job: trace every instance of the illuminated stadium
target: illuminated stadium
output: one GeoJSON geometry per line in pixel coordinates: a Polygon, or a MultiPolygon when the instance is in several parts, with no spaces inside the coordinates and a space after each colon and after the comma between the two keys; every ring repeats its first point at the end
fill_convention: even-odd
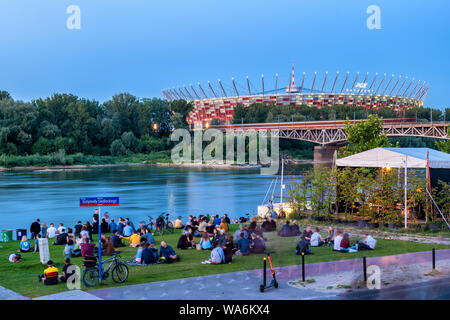
{"type": "Polygon", "coordinates": [[[192,84],[188,87],[161,90],[163,95],[169,101],[180,99],[191,101],[194,105],[194,109],[189,113],[187,120],[191,127],[201,128],[208,124],[214,119],[221,123],[227,124],[231,123],[234,113],[234,106],[240,104],[246,106],[255,103],[273,104],[278,106],[287,105],[319,107],[341,105],[359,106],[368,109],[375,109],[383,107],[388,107],[398,112],[415,107],[422,107],[429,88],[427,84],[421,81],[409,80],[408,77],[379,75],[376,73],[373,77],[369,77],[369,73],[361,75],[357,73],[352,77],[349,72],[341,76],[338,72],[331,77],[327,72],[321,76],[316,73],[308,77],[304,72],[301,77],[300,82],[296,84],[294,74],[294,65],[286,85],[279,86],[278,75],[275,75],[275,85],[271,90],[265,90],[264,75],[258,82],[257,89],[247,76],[244,88],[238,88],[235,79],[231,79],[231,87],[219,80],[216,86],[208,81],[205,91],[199,82],[196,89],[192,84]]]}

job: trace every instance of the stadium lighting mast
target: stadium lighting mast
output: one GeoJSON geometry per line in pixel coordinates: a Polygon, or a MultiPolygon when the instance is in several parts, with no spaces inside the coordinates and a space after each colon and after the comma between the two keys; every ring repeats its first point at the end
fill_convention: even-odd
{"type": "Polygon", "coordinates": [[[200,97],[196,92],[192,84],[190,84],[190,86],[191,88],[198,100],[200,100],[200,97]]]}
{"type": "Polygon", "coordinates": [[[395,96],[396,97],[397,97],[401,90],[404,86],[406,82],[408,79],[408,77],[405,77],[405,79],[402,84],[399,88],[395,96]]]}
{"type": "Polygon", "coordinates": [[[264,97],[264,76],[262,73],[262,94],[264,97]]]}
{"type": "Polygon", "coordinates": [[[218,82],[220,86],[222,92],[225,97],[227,97],[226,93],[224,89],[220,79],[218,79],[218,82]]]}
{"type": "MultiPolygon", "coordinates": [[[[363,81],[363,84],[366,84],[368,76],[369,73],[367,72],[365,77],[363,81]]],[[[362,87],[360,87],[358,92],[358,96],[360,94],[361,90],[365,89],[362,87]]]]}
{"type": "Polygon", "coordinates": [[[391,96],[393,92],[400,80],[402,76],[400,75],[398,79],[397,80],[397,81],[391,90],[389,94],[389,96],[391,96]]]}
{"type": "Polygon", "coordinates": [[[211,84],[210,81],[208,81],[208,85],[213,94],[216,99],[217,97],[217,96],[213,89],[211,84]]]}
{"type": "Polygon", "coordinates": [[[311,92],[312,94],[314,89],[316,79],[317,71],[316,73],[315,71],[312,85],[311,92]]]}
{"type": "Polygon", "coordinates": [[[235,80],[233,76],[232,78],[232,82],[234,89],[236,93],[236,96],[239,97],[239,93],[238,92],[235,84],[235,80]]]}
{"type": "Polygon", "coordinates": [[[347,72],[344,82],[341,89],[340,93],[342,93],[345,87],[347,80],[348,80],[349,72],[347,72]]]}
{"type": "Polygon", "coordinates": [[[378,92],[378,91],[382,85],[385,79],[387,74],[385,72],[384,75],[375,92],[374,93],[375,96],[378,92]]]}
{"type": "Polygon", "coordinates": [[[327,79],[328,71],[326,71],[324,81],[322,87],[321,92],[324,93],[324,87],[325,89],[327,79]]]}
{"type": "Polygon", "coordinates": [[[414,77],[407,87],[401,96],[404,97],[406,97],[406,94],[414,82],[414,77]]]}
{"type": "Polygon", "coordinates": [[[333,83],[332,90],[331,88],[331,93],[333,93],[335,88],[335,84],[336,85],[339,73],[339,71],[337,71],[335,79],[333,83]]]}
{"type": "Polygon", "coordinates": [[[246,77],[248,92],[248,94],[251,95],[251,93],[249,81],[248,74],[246,77]]]}
{"type": "Polygon", "coordinates": [[[351,89],[352,90],[353,90],[355,85],[357,81],[359,76],[359,72],[358,71],[352,86],[351,89]]]}
{"type": "Polygon", "coordinates": [[[393,77],[394,79],[394,74],[392,74],[392,76],[389,81],[382,93],[381,95],[385,95],[384,94],[392,81],[393,77]]]}
{"type": "Polygon", "coordinates": [[[202,87],[201,86],[200,82],[199,81],[198,85],[201,92],[205,98],[206,100],[208,97],[205,93],[202,87]]]}
{"type": "Polygon", "coordinates": [[[275,96],[277,96],[277,87],[278,77],[278,73],[276,73],[275,89],[275,96]]]}
{"type": "Polygon", "coordinates": [[[183,85],[185,91],[188,97],[192,99],[190,100],[195,100],[188,90],[187,89],[185,85],[183,85]]]}
{"type": "Polygon", "coordinates": [[[415,91],[419,84],[420,84],[421,80],[419,80],[411,91],[408,96],[409,99],[411,96],[415,91]]]}
{"type": "Polygon", "coordinates": [[[368,91],[369,93],[374,84],[376,80],[378,74],[376,71],[373,81],[371,83],[370,88],[369,86],[368,91]]]}
{"type": "Polygon", "coordinates": [[[303,72],[301,85],[300,89],[300,93],[302,93],[304,85],[305,76],[305,72],[303,72]]]}

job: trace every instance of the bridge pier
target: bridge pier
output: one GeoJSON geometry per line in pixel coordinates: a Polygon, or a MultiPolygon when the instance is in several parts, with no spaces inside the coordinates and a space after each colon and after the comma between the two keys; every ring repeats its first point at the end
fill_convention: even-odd
{"type": "Polygon", "coordinates": [[[314,167],[318,167],[331,166],[333,162],[334,154],[341,146],[333,145],[324,145],[322,146],[314,146],[314,167]]]}

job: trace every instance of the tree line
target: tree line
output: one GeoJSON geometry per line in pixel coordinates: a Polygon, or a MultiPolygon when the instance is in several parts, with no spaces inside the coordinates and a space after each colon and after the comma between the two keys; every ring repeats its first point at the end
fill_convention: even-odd
{"type": "Polygon", "coordinates": [[[183,100],[169,102],[158,98],[148,99],[139,99],[135,96],[128,93],[115,94],[111,99],[103,103],[93,100],[81,98],[71,94],[55,94],[48,98],[34,100],[30,102],[16,101],[5,91],[0,91],[0,154],[13,155],[30,155],[35,154],[46,155],[63,150],[67,154],[73,154],[80,153],[88,155],[104,156],[108,155],[121,156],[133,153],[148,153],[168,149],[170,144],[169,137],[172,128],[187,127],[186,117],[193,105],[183,100]]]}

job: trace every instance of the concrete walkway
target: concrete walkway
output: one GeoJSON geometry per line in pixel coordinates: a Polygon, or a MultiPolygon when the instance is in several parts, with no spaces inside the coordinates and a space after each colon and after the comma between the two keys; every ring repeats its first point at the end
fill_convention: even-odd
{"type": "Polygon", "coordinates": [[[15,292],[1,286],[0,287],[0,300],[28,300],[31,298],[25,297],[15,292]]]}
{"type": "MultiPolygon", "coordinates": [[[[310,299],[334,299],[338,298],[336,294],[331,294],[309,289],[299,289],[289,286],[287,282],[301,277],[301,270],[299,266],[276,267],[276,274],[279,285],[279,289],[271,288],[263,293],[259,293],[259,287],[262,282],[262,270],[254,270],[221,274],[133,285],[91,290],[86,292],[78,290],[65,292],[54,295],[39,297],[40,300],[76,300],[97,299],[120,300],[184,300],[287,300],[310,299]]],[[[348,271],[362,272],[362,259],[355,259],[311,264],[305,265],[306,273],[308,277],[317,275],[348,271]]],[[[431,252],[420,252],[389,256],[368,258],[367,265],[375,264],[381,267],[388,266],[400,266],[414,263],[429,262],[431,267],[431,252]]],[[[436,260],[443,260],[450,259],[450,249],[436,251],[436,260]]],[[[267,280],[271,281],[271,275],[268,269],[267,280]]]]}

